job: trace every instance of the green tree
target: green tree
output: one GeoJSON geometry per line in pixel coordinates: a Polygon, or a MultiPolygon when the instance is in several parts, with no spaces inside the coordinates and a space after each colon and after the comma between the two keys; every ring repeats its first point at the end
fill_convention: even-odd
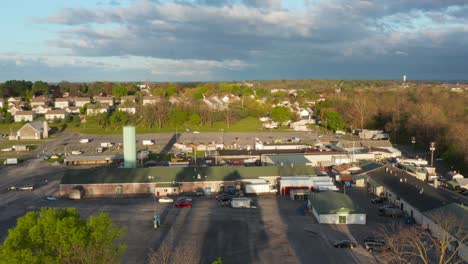
{"type": "Polygon", "coordinates": [[[112,94],[115,98],[119,99],[123,96],[126,96],[128,94],[128,90],[127,87],[120,85],[115,85],[112,89],[112,94]]]}
{"type": "Polygon", "coordinates": [[[174,124],[175,126],[180,127],[187,119],[188,114],[185,112],[181,110],[177,109],[173,109],[170,113],[169,118],[170,123],[174,124]]]}
{"type": "Polygon", "coordinates": [[[189,121],[191,124],[196,126],[200,125],[201,121],[201,116],[196,113],[194,113],[189,116],[189,121]]]}
{"type": "Polygon", "coordinates": [[[104,214],[90,217],[87,221],[82,219],[77,211],[71,208],[64,209],[44,208],[39,212],[33,211],[29,212],[24,216],[18,219],[16,227],[9,230],[8,236],[4,242],[0,247],[0,263],[76,263],[118,263],[120,260],[125,250],[125,245],[119,242],[124,233],[124,229],[117,226],[112,222],[108,215],[104,214]]]}
{"type": "Polygon", "coordinates": [[[339,113],[333,111],[325,113],[326,127],[334,131],[339,130],[343,130],[345,127],[345,123],[343,118],[339,113]]]}
{"type": "Polygon", "coordinates": [[[127,113],[122,111],[116,111],[110,116],[109,120],[112,127],[117,127],[127,125],[127,124],[129,121],[129,117],[127,113]]]}
{"type": "Polygon", "coordinates": [[[37,81],[33,84],[32,89],[32,94],[35,95],[41,94],[42,95],[48,95],[50,91],[50,87],[49,87],[48,83],[41,81],[37,81]]]}
{"type": "Polygon", "coordinates": [[[277,122],[281,125],[279,126],[283,125],[281,124],[291,119],[292,114],[290,109],[284,106],[277,106],[271,109],[270,118],[276,122],[277,122]]]}

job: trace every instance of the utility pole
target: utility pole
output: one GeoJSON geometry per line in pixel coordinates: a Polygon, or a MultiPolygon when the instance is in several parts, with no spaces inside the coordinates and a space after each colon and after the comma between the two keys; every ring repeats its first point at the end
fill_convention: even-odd
{"type": "Polygon", "coordinates": [[[435,142],[430,142],[431,159],[431,166],[433,166],[434,155],[435,147],[435,142]]]}

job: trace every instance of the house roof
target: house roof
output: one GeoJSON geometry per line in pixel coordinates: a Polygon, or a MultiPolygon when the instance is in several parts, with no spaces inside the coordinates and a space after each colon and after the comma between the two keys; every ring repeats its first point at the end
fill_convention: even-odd
{"type": "Polygon", "coordinates": [[[115,99],[111,96],[95,96],[94,99],[97,100],[102,101],[111,100],[115,99]]]}
{"type": "Polygon", "coordinates": [[[104,103],[101,103],[97,104],[90,104],[86,107],[89,109],[107,109],[109,108],[109,104],[104,103]]]}
{"type": "Polygon", "coordinates": [[[15,116],[22,115],[31,115],[35,114],[31,111],[17,111],[15,114],[15,116]]]}
{"type": "Polygon", "coordinates": [[[358,164],[361,169],[361,173],[365,173],[372,170],[377,169],[385,165],[375,162],[362,162],[358,164]]]}
{"type": "Polygon", "coordinates": [[[38,132],[41,133],[44,131],[44,121],[33,121],[35,122],[30,122],[25,124],[24,126],[20,128],[20,130],[24,128],[25,126],[29,126],[31,127],[38,132]]]}
{"type": "MultiPolygon", "coordinates": [[[[441,220],[437,218],[448,216],[452,216],[457,219],[462,226],[461,227],[463,232],[449,232],[453,235],[460,239],[462,237],[466,237],[466,233],[468,232],[468,207],[455,203],[451,203],[444,206],[431,210],[422,213],[425,215],[425,216],[436,222],[441,220]]],[[[454,223],[455,225],[458,223],[454,223]]]]}
{"type": "Polygon", "coordinates": [[[56,97],[55,102],[69,102],[70,100],[70,98],[57,98],[56,97]]]}
{"type": "Polygon", "coordinates": [[[56,110],[51,110],[47,111],[46,115],[53,115],[62,114],[66,114],[66,111],[62,109],[58,109],[56,110]]]}
{"type": "Polygon", "coordinates": [[[76,101],[85,102],[89,102],[90,100],[90,98],[86,97],[76,97],[73,99],[76,103],[76,101]]]}
{"type": "Polygon", "coordinates": [[[306,156],[302,154],[300,155],[272,155],[268,156],[273,163],[276,164],[308,164],[312,163],[310,160],[305,157],[306,156]]]}
{"type": "Polygon", "coordinates": [[[114,168],[83,169],[71,170],[67,170],[60,184],[88,184],[111,183],[136,183],[159,182],[170,182],[174,181],[179,182],[214,181],[231,181],[243,179],[273,176],[279,176],[310,175],[314,174],[314,169],[306,166],[296,166],[292,168],[288,166],[266,166],[262,167],[203,167],[199,168],[187,167],[167,167],[145,168],[132,169],[114,168]],[[147,176],[153,176],[152,180],[147,176]],[[200,174],[200,179],[197,178],[200,174]]]}
{"type": "Polygon", "coordinates": [[[315,193],[309,196],[309,199],[313,207],[318,214],[332,214],[341,213],[341,212],[350,214],[357,213],[364,213],[364,211],[354,203],[348,195],[338,192],[334,192],[328,191],[330,192],[323,192],[315,193]]]}
{"type": "Polygon", "coordinates": [[[384,186],[399,197],[407,202],[417,209],[422,212],[425,211],[440,207],[449,203],[454,202],[453,200],[438,193],[436,189],[427,183],[420,180],[408,173],[400,169],[389,166],[385,166],[367,173],[367,175],[374,181],[384,186]]]}

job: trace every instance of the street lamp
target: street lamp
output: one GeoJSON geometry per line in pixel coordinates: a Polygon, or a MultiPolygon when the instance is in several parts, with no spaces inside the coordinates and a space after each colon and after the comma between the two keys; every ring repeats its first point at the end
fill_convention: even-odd
{"type": "Polygon", "coordinates": [[[413,136],[411,137],[411,141],[413,148],[414,151],[416,140],[415,136],[413,136]]]}
{"type": "Polygon", "coordinates": [[[430,142],[431,159],[431,166],[433,166],[434,155],[435,147],[435,142],[430,142]]]}

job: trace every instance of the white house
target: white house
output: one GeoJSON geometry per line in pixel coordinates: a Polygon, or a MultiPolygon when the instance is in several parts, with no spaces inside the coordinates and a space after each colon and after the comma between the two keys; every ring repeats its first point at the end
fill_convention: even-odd
{"type": "Polygon", "coordinates": [[[72,100],[74,101],[74,105],[77,107],[81,107],[85,106],[85,105],[90,103],[90,98],[86,97],[76,97],[72,100]]]}
{"type": "Polygon", "coordinates": [[[66,113],[71,114],[79,114],[80,112],[80,108],[75,106],[71,106],[69,107],[68,107],[65,109],[66,113]]]}
{"type": "Polygon", "coordinates": [[[52,110],[48,111],[45,115],[45,119],[48,120],[62,120],[66,118],[67,112],[65,110],[61,109],[57,110],[52,110]]]}
{"type": "Polygon", "coordinates": [[[33,139],[35,140],[39,139],[48,138],[49,132],[50,129],[48,124],[47,121],[35,121],[26,124],[18,130],[15,136],[10,136],[9,139],[12,140],[33,139]]]}
{"type": "Polygon", "coordinates": [[[123,104],[118,106],[117,109],[118,111],[125,112],[129,114],[135,114],[136,112],[136,108],[135,104],[131,104],[127,103],[128,104],[123,104]]]}
{"type": "Polygon", "coordinates": [[[125,103],[133,103],[137,102],[135,100],[135,96],[122,96],[120,100],[120,101],[122,104],[125,103]]]}
{"type": "Polygon", "coordinates": [[[320,192],[309,195],[308,207],[312,209],[313,214],[319,223],[324,224],[359,224],[366,225],[366,215],[364,211],[356,206],[354,202],[345,194],[337,192],[326,191],[324,192],[320,192]]]}
{"type": "Polygon", "coordinates": [[[87,106],[87,110],[86,114],[89,115],[95,115],[101,113],[105,113],[109,111],[109,105],[107,104],[91,104],[87,106]]]}
{"type": "Polygon", "coordinates": [[[158,103],[159,102],[159,98],[154,96],[144,96],[142,100],[142,105],[154,105],[158,103]]]}
{"type": "Polygon", "coordinates": [[[15,113],[14,117],[14,121],[17,122],[23,122],[28,121],[32,122],[35,116],[34,112],[30,111],[19,111],[15,113]]]}
{"type": "Polygon", "coordinates": [[[38,105],[40,106],[33,107],[32,110],[34,112],[37,114],[43,115],[44,114],[51,110],[52,110],[52,108],[48,106],[44,105],[38,105]]]}
{"type": "Polygon", "coordinates": [[[7,111],[7,112],[11,113],[10,114],[14,116],[16,113],[23,110],[23,107],[18,104],[19,105],[12,104],[14,105],[10,105],[10,103],[7,111]]]}
{"type": "Polygon", "coordinates": [[[69,98],[56,98],[54,104],[54,106],[55,108],[64,109],[70,106],[70,103],[69,98]]]}
{"type": "Polygon", "coordinates": [[[104,104],[108,104],[111,108],[114,104],[114,98],[111,96],[104,97],[102,96],[95,96],[94,99],[96,103],[104,104]]]}
{"type": "Polygon", "coordinates": [[[19,103],[23,101],[23,98],[19,97],[9,97],[7,101],[8,103],[12,103],[14,104],[19,103]]]}
{"type": "Polygon", "coordinates": [[[40,106],[45,106],[49,104],[49,98],[43,95],[35,97],[30,100],[30,104],[31,108],[34,108],[40,106]]]}

